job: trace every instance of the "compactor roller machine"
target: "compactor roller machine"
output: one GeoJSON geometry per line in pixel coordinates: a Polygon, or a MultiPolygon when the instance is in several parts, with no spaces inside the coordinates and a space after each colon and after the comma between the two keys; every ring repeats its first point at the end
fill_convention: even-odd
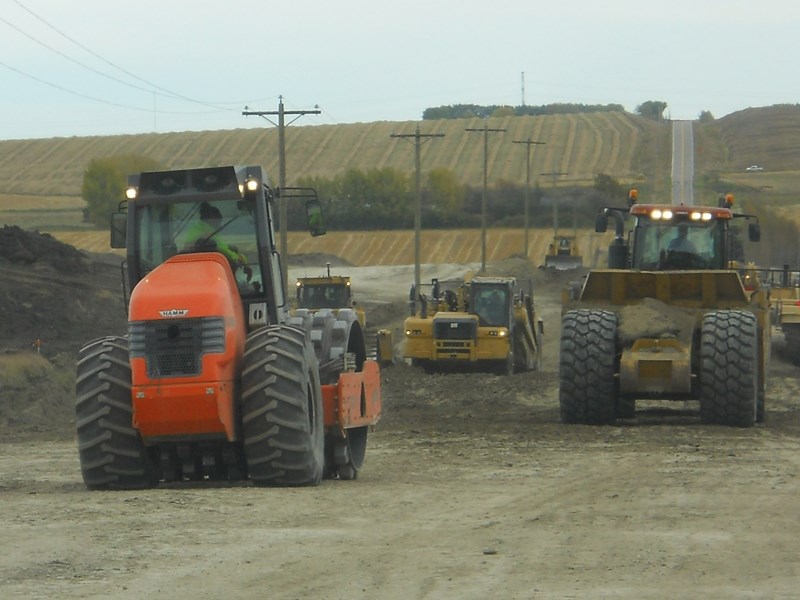
{"type": "Polygon", "coordinates": [[[287,297],[272,223],[275,199],[303,199],[312,236],[325,233],[320,206],[312,188],[272,188],[261,168],[229,166],[143,173],[130,176],[126,200],[112,217],[112,248],[126,248],[123,275],[129,322],[127,335],[99,337],[81,348],[77,368],[76,429],[83,480],[89,489],[137,489],[156,485],[161,481],[246,479],[260,486],[317,485],[323,476],[354,479],[363,464],[368,433],[382,414],[378,363],[367,359],[361,325],[353,315],[343,317],[326,310],[289,324],[287,297]]]}

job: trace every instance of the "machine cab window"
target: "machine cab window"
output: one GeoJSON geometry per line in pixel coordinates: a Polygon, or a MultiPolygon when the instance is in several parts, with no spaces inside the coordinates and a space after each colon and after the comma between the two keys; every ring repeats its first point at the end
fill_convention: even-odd
{"type": "Polygon", "coordinates": [[[472,309],[479,317],[481,325],[494,326],[508,326],[509,302],[508,294],[506,289],[494,287],[482,287],[472,292],[472,309]]]}
{"type": "Polygon", "coordinates": [[[636,234],[638,238],[633,263],[634,268],[650,270],[687,269],[698,269],[721,268],[720,259],[722,255],[721,236],[718,228],[723,225],[718,221],[667,221],[640,219],[637,225],[636,234]]]}
{"type": "Polygon", "coordinates": [[[262,291],[262,271],[259,259],[255,225],[255,206],[253,201],[235,198],[221,200],[143,204],[137,212],[137,255],[140,261],[140,273],[146,273],[176,254],[198,252],[219,252],[228,259],[242,296],[255,295],[262,291]]]}

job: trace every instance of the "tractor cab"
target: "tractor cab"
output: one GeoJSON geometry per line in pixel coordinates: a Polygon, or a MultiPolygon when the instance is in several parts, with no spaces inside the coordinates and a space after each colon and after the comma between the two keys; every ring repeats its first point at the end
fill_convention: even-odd
{"type": "MultiPolygon", "coordinates": [[[[733,224],[737,218],[754,219],[751,215],[734,213],[732,209],[732,199],[729,195],[718,207],[676,205],[632,204],[628,209],[606,208],[598,215],[595,231],[606,232],[609,216],[616,220],[616,237],[609,249],[609,268],[654,271],[685,270],[717,270],[728,269],[732,261],[742,254],[741,241],[738,230],[733,224]],[[626,213],[635,218],[634,228],[625,240],[624,217],[626,213]]],[[[748,222],[748,239],[754,243],[761,237],[758,222],[748,222]]]]}
{"type": "Polygon", "coordinates": [[[470,285],[469,297],[470,301],[470,311],[479,317],[480,326],[501,327],[510,328],[512,300],[511,289],[508,282],[481,282],[473,281],[470,285]]]}
{"type": "MultiPolygon", "coordinates": [[[[111,247],[127,248],[125,285],[126,301],[134,288],[161,264],[184,255],[212,252],[222,255],[230,267],[244,308],[264,317],[259,324],[280,322],[281,308],[286,304],[281,275],[282,269],[273,224],[272,206],[277,190],[272,189],[259,167],[216,167],[181,171],[149,172],[130,175],[122,210],[112,216],[111,247]]],[[[315,194],[306,195],[306,215],[312,235],[323,235],[318,201],[315,194]]],[[[286,188],[281,195],[288,197],[293,192],[304,188],[286,188]]]]}

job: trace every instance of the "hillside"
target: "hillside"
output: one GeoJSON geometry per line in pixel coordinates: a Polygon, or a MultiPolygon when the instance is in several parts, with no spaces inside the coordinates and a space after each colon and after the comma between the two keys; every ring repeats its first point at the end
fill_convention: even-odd
{"type": "MultiPolygon", "coordinates": [[[[0,141],[0,224],[47,231],[83,249],[107,253],[107,231],[95,232],[82,222],[83,201],[79,198],[83,172],[91,158],[122,153],[146,154],[171,167],[203,164],[262,163],[269,173],[277,173],[277,129],[268,128],[101,137],[0,141]]],[[[603,172],[640,189],[640,198],[660,198],[669,191],[670,127],[626,113],[595,113],[490,119],[487,125],[508,130],[489,136],[489,185],[503,179],[523,186],[526,174],[525,145],[512,142],[530,140],[546,142],[532,147],[531,176],[545,187],[554,183],[547,173],[556,170],[564,174],[555,181],[558,186],[591,185],[594,175],[603,172]]],[[[769,207],[783,220],[800,223],[800,206],[795,192],[800,186],[800,167],[794,159],[800,149],[800,105],[747,109],[707,123],[695,122],[695,196],[702,201],[715,198],[720,191],[734,191],[740,207],[769,207]],[[748,164],[761,164],[766,170],[756,173],[744,172],[748,164]]],[[[323,126],[293,125],[287,129],[287,174],[289,185],[301,175],[331,177],[346,170],[390,167],[413,173],[414,147],[409,139],[392,138],[391,133],[412,133],[418,125],[423,133],[445,133],[443,138],[430,139],[421,146],[423,171],[442,166],[476,187],[483,184],[483,134],[465,130],[484,126],[478,119],[413,122],[384,122],[323,126]]],[[[414,261],[411,232],[373,234],[340,232],[312,243],[335,247],[308,251],[338,254],[352,264],[408,264],[414,261]]],[[[479,232],[428,232],[423,233],[423,262],[445,260],[471,262],[480,261],[479,232]]],[[[488,243],[489,261],[522,252],[522,230],[489,231],[489,239],[498,234],[501,244],[488,243]]],[[[540,262],[553,232],[544,229],[531,242],[529,258],[540,262]]],[[[300,234],[290,237],[290,254],[305,250],[292,244],[313,244],[300,234]]],[[[585,253],[594,251],[593,234],[586,233],[578,240],[585,253]]]]}
{"type": "MultiPolygon", "coordinates": [[[[355,266],[375,266],[406,265],[415,263],[413,231],[398,230],[375,232],[332,232],[320,237],[312,237],[304,232],[290,232],[287,241],[290,258],[298,255],[321,256],[336,256],[346,263],[355,266]]],[[[420,232],[421,263],[442,263],[481,264],[481,232],[477,229],[429,230],[420,232]]],[[[524,229],[518,228],[501,229],[489,228],[486,237],[486,261],[493,262],[524,254],[524,229]]],[[[612,234],[597,234],[589,230],[577,230],[577,246],[587,266],[599,266],[603,264],[612,234]]],[[[83,232],[57,231],[52,234],[60,241],[93,253],[108,253],[109,232],[83,232]]],[[[553,229],[530,229],[529,234],[529,246],[528,257],[533,264],[542,264],[553,235],[553,229]]],[[[561,234],[573,235],[573,229],[560,229],[561,234]]],[[[325,265],[320,258],[319,269],[325,265]]]]}
{"type": "MultiPolygon", "coordinates": [[[[186,132],[119,136],[0,141],[0,197],[16,194],[26,196],[80,196],[83,172],[93,158],[122,154],[147,155],[171,168],[218,164],[262,164],[276,178],[278,173],[277,128],[268,126],[263,128],[226,131],[186,132]]],[[[506,129],[506,133],[492,133],[489,140],[488,168],[490,181],[503,180],[524,184],[526,177],[526,147],[512,142],[529,139],[546,143],[533,148],[530,173],[535,179],[553,171],[568,173],[559,178],[558,184],[590,184],[597,173],[607,173],[624,180],[638,179],[653,169],[653,140],[668,134],[668,128],[632,114],[604,112],[600,113],[488,119],[488,127],[506,129]]],[[[381,122],[340,125],[305,126],[294,124],[286,128],[287,182],[292,185],[299,176],[331,177],[351,168],[362,170],[390,167],[411,173],[414,167],[414,145],[407,139],[392,138],[391,133],[412,134],[418,124],[422,133],[443,133],[444,137],[430,140],[421,146],[421,162],[424,170],[440,167],[449,169],[465,182],[477,186],[483,183],[483,133],[465,130],[483,127],[483,119],[461,119],[417,122],[381,122]]],[[[664,167],[668,169],[668,157],[662,156],[664,167]]]]}

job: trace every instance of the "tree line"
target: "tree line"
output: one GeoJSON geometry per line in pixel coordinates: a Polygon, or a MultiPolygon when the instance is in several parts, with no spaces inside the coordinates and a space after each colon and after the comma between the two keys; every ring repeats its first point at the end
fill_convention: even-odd
{"type": "MultiPolygon", "coordinates": [[[[503,105],[492,105],[458,104],[427,108],[423,111],[422,120],[481,118],[520,116],[534,116],[581,113],[608,112],[625,112],[625,108],[620,104],[614,103],[604,104],[553,103],[542,105],[521,105],[517,106],[503,105]]],[[[649,100],[638,105],[635,110],[635,114],[659,122],[664,121],[664,112],[668,105],[665,101],[649,100]]]]}
{"type": "MultiPolygon", "coordinates": [[[[413,229],[417,199],[414,179],[410,174],[388,167],[363,171],[352,169],[332,178],[313,177],[300,179],[298,185],[317,189],[329,230],[413,229]]],[[[526,191],[525,186],[502,180],[495,181],[486,191],[486,223],[492,227],[517,227],[522,226],[527,196],[530,227],[552,227],[556,218],[561,227],[591,227],[599,207],[624,202],[627,191],[610,176],[602,174],[597,176],[593,187],[562,186],[557,188],[535,185],[526,191]]],[[[424,174],[421,179],[420,201],[422,226],[429,229],[470,228],[482,227],[483,188],[462,183],[452,172],[445,168],[435,168],[424,174]]],[[[288,207],[288,229],[304,228],[302,206],[288,207]]]]}
{"type": "MultiPolygon", "coordinates": [[[[413,228],[417,198],[414,174],[387,167],[366,170],[350,169],[333,177],[306,177],[298,179],[297,186],[316,188],[324,213],[328,230],[384,230],[413,228]]],[[[622,203],[628,192],[615,180],[606,174],[598,174],[593,187],[549,187],[534,186],[526,191],[525,186],[502,180],[495,181],[486,191],[486,220],[489,227],[519,227],[523,221],[526,194],[528,198],[529,224],[535,227],[552,227],[557,217],[561,226],[590,227],[599,206],[622,203]],[[564,215],[555,216],[554,207],[564,215]]],[[[420,190],[422,226],[426,228],[479,228],[482,222],[483,188],[465,184],[452,172],[445,168],[437,168],[423,174],[420,190]]],[[[126,174],[166,168],[148,157],[125,155],[91,160],[84,174],[82,195],[87,204],[87,219],[99,227],[108,227],[110,213],[117,211],[127,185],[126,174]]],[[[302,230],[306,228],[303,206],[298,203],[287,205],[287,229],[302,230]]]]}

